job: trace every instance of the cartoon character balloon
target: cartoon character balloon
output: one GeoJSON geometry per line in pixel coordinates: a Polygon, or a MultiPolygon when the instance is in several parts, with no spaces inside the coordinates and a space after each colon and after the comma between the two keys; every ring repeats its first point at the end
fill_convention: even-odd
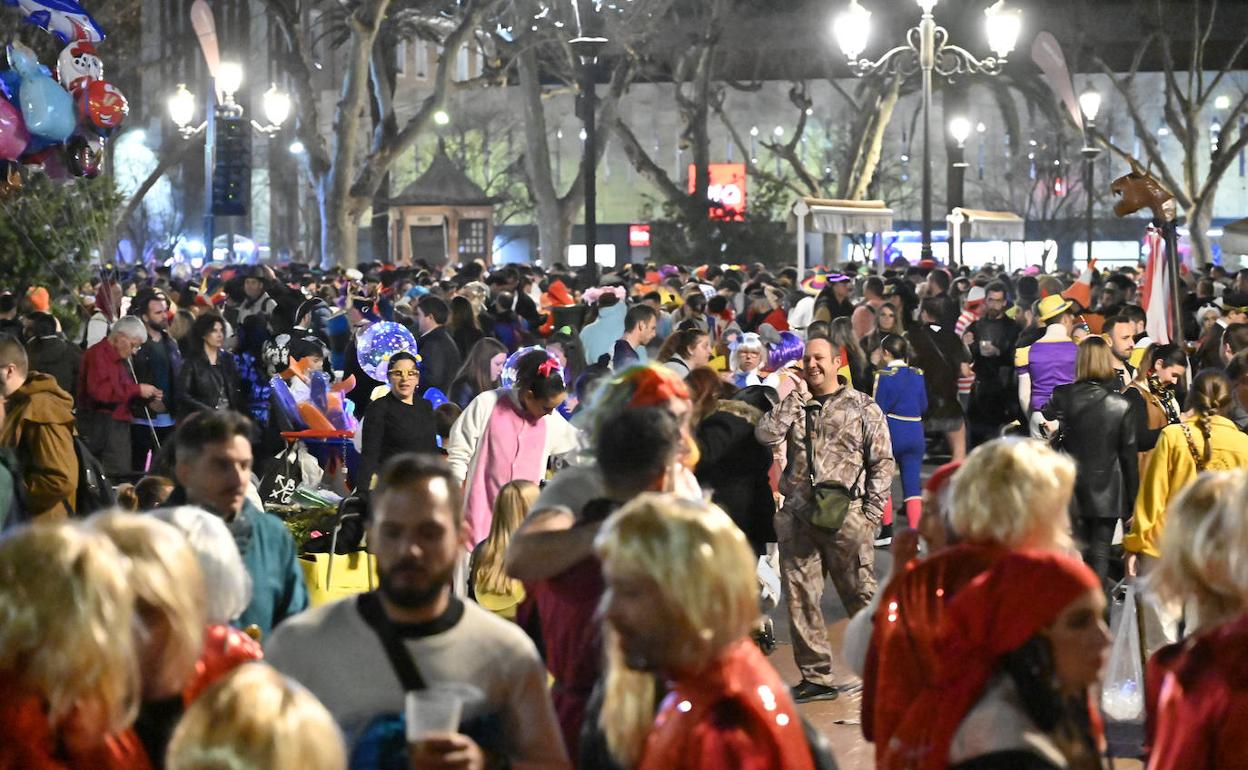
{"type": "Polygon", "coordinates": [[[97,80],[90,82],[78,91],[78,112],[80,119],[80,124],[93,130],[103,137],[108,137],[121,125],[129,111],[128,101],[116,86],[103,80],[97,80]]]}
{"type": "Polygon", "coordinates": [[[57,78],[66,90],[73,93],[84,87],[91,81],[104,80],[103,64],[97,53],[93,44],[85,40],[74,40],[64,48],[58,58],[57,69],[57,78]]]}
{"type": "Polygon", "coordinates": [[[18,8],[27,14],[25,21],[52,34],[64,45],[79,38],[96,44],[104,39],[105,35],[103,30],[79,3],[69,0],[2,0],[7,5],[18,8]]]}
{"type": "Polygon", "coordinates": [[[555,355],[540,346],[521,347],[513,353],[505,360],[503,368],[500,374],[500,386],[504,388],[515,388],[518,372],[518,362],[527,354],[534,351],[540,351],[546,354],[548,360],[555,362],[557,370],[561,378],[563,377],[563,369],[555,355]]]}
{"type": "Polygon", "coordinates": [[[357,345],[357,357],[362,370],[370,377],[379,382],[386,382],[389,361],[392,356],[402,351],[417,355],[417,342],[409,329],[401,324],[394,322],[381,321],[372,324],[361,336],[357,345]]]}
{"type": "Polygon", "coordinates": [[[35,137],[54,142],[62,142],[74,131],[75,119],[72,97],[50,76],[46,68],[40,65],[34,52],[23,44],[15,42],[9,45],[8,56],[11,68],[19,75],[18,101],[27,130],[35,137]]]}

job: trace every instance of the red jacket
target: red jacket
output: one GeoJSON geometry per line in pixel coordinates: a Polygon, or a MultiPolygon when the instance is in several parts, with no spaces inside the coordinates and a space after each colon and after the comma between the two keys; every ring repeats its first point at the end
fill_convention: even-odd
{"type": "Polygon", "coordinates": [[[884,751],[910,704],[928,683],[937,663],[934,641],[945,612],[945,604],[960,589],[994,564],[1006,552],[1002,549],[962,543],[913,564],[887,584],[878,609],[864,670],[861,719],[863,735],[876,746],[877,766],[882,766],[884,751]]]}
{"type": "Polygon", "coordinates": [[[127,362],[121,358],[107,337],[88,349],[84,354],[79,372],[78,393],[78,406],[81,411],[106,412],[115,420],[127,422],[133,421],[129,402],[140,397],[140,388],[132,376],[127,362]]]}
{"type": "Polygon", "coordinates": [[[151,770],[152,766],[133,732],[129,729],[121,735],[103,738],[100,746],[81,755],[71,752],[64,746],[48,720],[47,705],[39,694],[24,687],[0,672],[0,770],[151,770]]]}
{"type": "Polygon", "coordinates": [[[1146,702],[1150,728],[1146,743],[1151,743],[1150,770],[1217,770],[1248,767],[1248,614],[1238,619],[1213,628],[1181,643],[1179,650],[1149,661],[1146,702]]]}
{"type": "Polygon", "coordinates": [[[814,762],[801,721],[787,687],[756,646],[747,639],[731,644],[707,669],[690,678],[673,681],[646,742],[638,770],[719,770],[726,767],[738,770],[813,770],[814,762]]]}

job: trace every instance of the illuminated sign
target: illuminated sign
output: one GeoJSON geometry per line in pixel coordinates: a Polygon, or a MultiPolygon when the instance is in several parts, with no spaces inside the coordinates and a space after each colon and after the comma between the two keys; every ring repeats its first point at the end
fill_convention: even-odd
{"type": "MultiPolygon", "coordinates": [[[[707,194],[708,199],[713,205],[708,213],[712,220],[734,221],[743,221],[747,203],[747,180],[745,164],[726,163],[708,165],[709,183],[707,194]]],[[[695,193],[696,181],[696,167],[691,163],[688,170],[688,193],[695,193]]]]}
{"type": "Polygon", "coordinates": [[[651,229],[649,224],[637,224],[629,226],[629,247],[650,247],[651,243],[651,229]]]}

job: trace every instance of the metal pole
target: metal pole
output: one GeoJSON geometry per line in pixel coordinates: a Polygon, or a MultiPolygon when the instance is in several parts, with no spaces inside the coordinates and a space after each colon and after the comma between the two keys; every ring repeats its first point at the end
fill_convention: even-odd
{"type": "Polygon", "coordinates": [[[216,110],[215,79],[210,76],[208,80],[206,111],[206,128],[204,162],[205,189],[204,198],[204,225],[205,263],[211,262],[214,256],[215,224],[213,210],[213,190],[216,144],[216,110]]]}
{"type": "Polygon", "coordinates": [[[919,24],[920,40],[919,62],[922,74],[922,121],[923,125],[922,196],[921,212],[922,218],[922,232],[921,259],[931,259],[933,254],[932,247],[932,180],[931,157],[931,123],[932,77],[935,61],[935,22],[931,13],[925,12],[919,24]]]}
{"type": "Polygon", "coordinates": [[[1094,218],[1094,179],[1095,161],[1101,152],[1099,148],[1093,147],[1089,141],[1089,145],[1082,150],[1085,161],[1086,228],[1086,260],[1090,263],[1093,258],[1094,218]]]}
{"type": "Polygon", "coordinates": [[[592,265],[593,275],[597,279],[600,274],[596,258],[597,232],[596,209],[597,188],[596,169],[596,84],[592,62],[585,62],[583,66],[584,89],[582,97],[585,101],[583,108],[583,120],[586,137],[583,157],[584,201],[584,222],[587,262],[592,265]]]}
{"type": "Polygon", "coordinates": [[[1163,223],[1162,227],[1165,238],[1167,257],[1167,264],[1171,279],[1171,315],[1174,326],[1174,335],[1170,342],[1182,347],[1185,340],[1182,325],[1182,294],[1180,276],[1180,261],[1178,251],[1178,237],[1177,233],[1178,223],[1177,218],[1163,223]]]}

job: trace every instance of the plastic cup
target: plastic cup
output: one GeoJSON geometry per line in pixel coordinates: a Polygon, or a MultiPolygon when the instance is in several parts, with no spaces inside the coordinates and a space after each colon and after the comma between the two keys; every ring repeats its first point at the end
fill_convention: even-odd
{"type": "Polygon", "coordinates": [[[405,717],[406,739],[409,744],[415,744],[434,734],[454,733],[458,731],[463,705],[463,695],[451,688],[431,688],[407,692],[405,700],[405,717]]]}

